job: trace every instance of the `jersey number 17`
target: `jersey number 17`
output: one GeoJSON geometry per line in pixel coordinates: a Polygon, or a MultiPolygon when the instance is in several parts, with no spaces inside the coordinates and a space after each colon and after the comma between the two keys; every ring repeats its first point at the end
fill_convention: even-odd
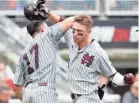
{"type": "MultiPolygon", "coordinates": [[[[35,61],[35,69],[38,69],[39,65],[38,60],[38,44],[36,44],[29,50],[31,51],[29,51],[31,55],[32,55],[34,51],[35,61]]],[[[25,60],[28,67],[28,74],[30,74],[34,72],[34,69],[30,66],[30,62],[28,58],[27,53],[25,53],[23,57],[24,61],[25,60]]]]}

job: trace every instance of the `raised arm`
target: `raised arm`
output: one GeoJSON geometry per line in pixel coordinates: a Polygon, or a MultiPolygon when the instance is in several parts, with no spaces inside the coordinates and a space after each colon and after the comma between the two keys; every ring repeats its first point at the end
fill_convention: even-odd
{"type": "Polygon", "coordinates": [[[71,28],[73,24],[74,20],[74,17],[70,17],[66,19],[59,23],[61,25],[63,32],[64,32],[71,28]]]}
{"type": "Polygon", "coordinates": [[[57,15],[52,12],[50,12],[48,16],[48,18],[50,21],[50,22],[54,24],[59,22],[60,26],[61,24],[62,29],[64,32],[68,30],[72,25],[74,21],[74,17],[71,17],[64,19],[57,15]]]}
{"type": "Polygon", "coordinates": [[[55,25],[53,27],[49,27],[52,29],[49,29],[54,31],[52,33],[55,39],[56,36],[57,39],[55,40],[59,40],[63,34],[65,32],[69,29],[70,29],[74,21],[74,17],[70,17],[64,20],[65,19],[63,19],[59,16],[55,14],[48,9],[46,5],[45,0],[39,0],[35,3],[37,4],[29,4],[24,7],[24,14],[27,19],[33,21],[46,21],[44,20],[49,19],[51,23],[55,24],[57,23],[60,25],[58,26],[55,27],[55,25]],[[57,30],[58,29],[55,29],[58,27],[60,28],[57,30]],[[59,30],[63,30],[61,31],[60,32],[59,30]],[[58,31],[59,31],[58,33],[57,31],[58,31]],[[58,38],[57,36],[58,34],[58,38]]]}
{"type": "Polygon", "coordinates": [[[24,6],[24,14],[27,19],[33,21],[45,21],[47,19],[51,20],[49,21],[52,22],[54,24],[59,22],[61,20],[60,16],[57,15],[53,13],[48,9],[46,5],[45,0],[38,0],[36,3],[36,4],[31,3],[24,6]]]}
{"type": "Polygon", "coordinates": [[[50,11],[50,9],[48,9],[46,5],[45,0],[39,0],[36,2],[36,6],[40,14],[43,14],[44,18],[45,16],[47,20],[47,17],[50,21],[51,22],[54,24],[60,22],[62,22],[59,24],[63,27],[62,28],[64,31],[68,29],[67,28],[71,27],[72,24],[74,20],[74,17],[70,17],[66,19],[65,20],[58,15],[57,15],[50,11]]]}
{"type": "MultiPolygon", "coordinates": [[[[54,24],[57,23],[61,21],[61,17],[60,16],[55,14],[52,12],[50,12],[48,18],[50,22],[54,24]]],[[[63,20],[63,19],[62,18],[62,20],[63,20]]]]}

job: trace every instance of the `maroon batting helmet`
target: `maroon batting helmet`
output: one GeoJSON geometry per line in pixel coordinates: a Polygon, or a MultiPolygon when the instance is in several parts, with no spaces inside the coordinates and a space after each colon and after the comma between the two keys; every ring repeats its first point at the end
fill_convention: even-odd
{"type": "Polygon", "coordinates": [[[32,3],[30,4],[29,4],[25,6],[24,7],[24,13],[25,17],[29,20],[34,20],[41,21],[46,19],[46,17],[42,16],[38,10],[36,5],[32,3]]]}

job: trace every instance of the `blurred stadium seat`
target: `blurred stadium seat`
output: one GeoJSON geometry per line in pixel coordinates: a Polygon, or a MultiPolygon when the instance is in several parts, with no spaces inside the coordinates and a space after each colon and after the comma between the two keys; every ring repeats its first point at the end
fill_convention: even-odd
{"type": "Polygon", "coordinates": [[[99,26],[94,26],[92,29],[92,33],[91,38],[93,39],[94,38],[101,42],[112,42],[113,34],[114,36],[115,27],[113,26],[105,26],[99,27],[101,26],[97,27],[99,26]]]}
{"type": "MultiPolygon", "coordinates": [[[[60,15],[60,14],[63,15],[73,15],[79,13],[83,13],[83,12],[87,14],[94,15],[98,15],[99,13],[99,0],[61,0],[63,1],[59,0],[46,0],[46,3],[48,7],[56,13],[60,15]],[[60,10],[62,11],[59,11],[60,10]]],[[[1,14],[10,15],[23,15],[23,12],[22,12],[24,5],[28,4],[26,3],[37,1],[35,0],[0,0],[0,14],[3,15],[1,14]]]]}
{"type": "MultiPolygon", "coordinates": [[[[81,13],[85,13],[91,15],[97,16],[101,14],[100,9],[100,0],[46,0],[46,3],[48,7],[56,13],[60,15],[73,15],[81,13]]],[[[104,5],[102,2],[101,7],[102,5],[103,4],[105,7],[105,14],[111,16],[121,15],[122,16],[127,15],[134,16],[136,15],[137,17],[138,5],[138,0],[105,0],[105,4],[104,5]]],[[[0,14],[11,15],[23,15],[23,12],[22,12],[24,5],[28,4],[30,2],[34,2],[37,0],[0,0],[0,14]]]]}
{"type": "Polygon", "coordinates": [[[115,42],[128,42],[129,40],[130,29],[128,29],[116,28],[114,33],[113,40],[115,42]]]}
{"type": "Polygon", "coordinates": [[[139,27],[135,26],[132,26],[131,28],[130,35],[129,42],[139,42],[139,35],[137,31],[135,30],[139,30],[139,27]]]}
{"type": "Polygon", "coordinates": [[[136,42],[139,40],[138,38],[138,34],[137,36],[136,31],[138,28],[137,26],[133,26],[130,28],[116,28],[113,26],[95,26],[92,28],[92,32],[91,36],[92,40],[94,37],[97,41],[102,42],[136,42]]]}
{"type": "Polygon", "coordinates": [[[105,13],[109,16],[127,16],[125,15],[129,16],[133,16],[138,15],[138,0],[106,0],[105,4],[106,12],[105,13]]]}

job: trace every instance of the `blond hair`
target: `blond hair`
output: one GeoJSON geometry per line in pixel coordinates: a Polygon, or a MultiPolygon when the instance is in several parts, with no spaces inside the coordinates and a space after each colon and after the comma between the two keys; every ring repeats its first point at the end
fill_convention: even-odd
{"type": "Polygon", "coordinates": [[[76,22],[86,26],[89,30],[91,30],[93,23],[93,21],[91,17],[87,15],[83,14],[79,14],[81,15],[76,15],[74,19],[74,22],[76,22]]]}

